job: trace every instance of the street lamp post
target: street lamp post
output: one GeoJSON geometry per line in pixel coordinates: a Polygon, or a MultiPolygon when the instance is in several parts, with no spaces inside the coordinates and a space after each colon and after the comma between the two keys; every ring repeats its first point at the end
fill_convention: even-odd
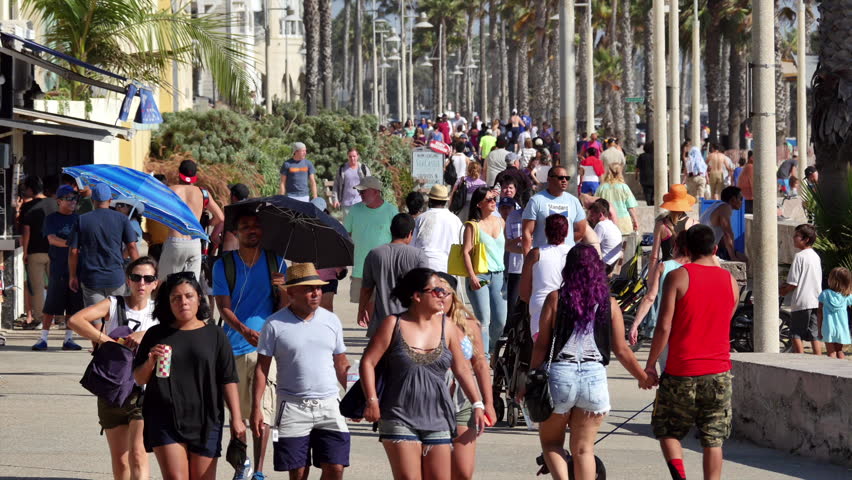
{"type": "Polygon", "coordinates": [[[755,245],[760,246],[754,250],[754,274],[755,278],[754,301],[755,310],[754,333],[755,352],[778,352],[778,309],[778,249],[773,247],[777,244],[776,161],[776,128],[774,33],[774,0],[755,0],[753,4],[752,55],[754,102],[754,111],[752,118],[755,139],[754,206],[755,245]]]}
{"type": "Polygon", "coordinates": [[[407,41],[406,14],[406,4],[405,0],[400,0],[400,35],[401,39],[400,46],[400,55],[401,59],[399,63],[400,79],[398,83],[398,88],[400,91],[398,96],[400,100],[398,111],[399,111],[399,121],[404,123],[406,114],[408,101],[407,82],[406,41],[407,41]]]}
{"type": "Polygon", "coordinates": [[[681,156],[680,137],[682,121],[680,107],[680,75],[679,16],[679,0],[669,0],[669,69],[671,81],[671,88],[669,118],[670,127],[669,132],[670,137],[669,174],[670,184],[680,183],[681,175],[681,156]]]}
{"type": "Polygon", "coordinates": [[[586,118],[586,130],[590,133],[595,131],[594,84],[594,66],[593,62],[594,38],[592,26],[592,9],[591,0],[586,3],[586,30],[585,75],[586,118]]]}
{"type": "Polygon", "coordinates": [[[653,36],[655,46],[654,51],[653,71],[654,81],[654,107],[656,112],[654,130],[654,168],[655,214],[659,214],[660,206],[664,194],[667,190],[667,148],[668,150],[666,119],[665,113],[667,100],[666,95],[665,46],[665,23],[664,0],[653,0],[652,6],[654,27],[653,36]]]}
{"type": "Polygon", "coordinates": [[[574,46],[575,14],[575,0],[560,0],[559,22],[560,60],[559,64],[560,74],[560,113],[559,118],[562,144],[569,147],[562,150],[565,154],[561,159],[562,166],[566,168],[572,180],[572,186],[577,184],[576,161],[569,153],[574,151],[571,147],[576,142],[576,79],[574,46]]]}
{"type": "Polygon", "coordinates": [[[797,175],[800,179],[805,179],[804,171],[808,164],[808,126],[806,112],[806,28],[806,14],[804,0],[798,0],[797,15],[798,30],[797,40],[798,44],[797,49],[797,140],[799,159],[797,175]]]}
{"type": "MultiPolygon", "coordinates": [[[[379,117],[378,102],[378,64],[376,38],[376,19],[375,17],[377,13],[376,4],[375,0],[373,0],[372,3],[371,19],[372,25],[372,40],[373,80],[372,104],[374,116],[379,117]]],[[[356,58],[356,62],[360,60],[356,58]]]]}
{"type": "MultiPolygon", "coordinates": [[[[691,64],[692,84],[691,88],[692,92],[691,119],[690,123],[691,137],[692,142],[700,142],[701,134],[700,103],[700,26],[698,0],[693,0],[693,24],[691,53],[692,57],[691,64]]],[[[729,132],[732,134],[738,134],[738,132],[729,132]]]]}

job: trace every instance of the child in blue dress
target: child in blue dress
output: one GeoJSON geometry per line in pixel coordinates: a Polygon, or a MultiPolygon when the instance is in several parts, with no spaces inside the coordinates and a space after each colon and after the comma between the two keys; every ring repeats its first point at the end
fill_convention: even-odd
{"type": "Polygon", "coordinates": [[[837,267],[830,272],[828,280],[829,289],[823,290],[819,297],[820,307],[819,306],[818,325],[821,340],[826,343],[826,347],[829,357],[842,359],[846,357],[843,351],[845,345],[852,343],[848,318],[848,307],[852,305],[852,274],[847,268],[837,267]]]}

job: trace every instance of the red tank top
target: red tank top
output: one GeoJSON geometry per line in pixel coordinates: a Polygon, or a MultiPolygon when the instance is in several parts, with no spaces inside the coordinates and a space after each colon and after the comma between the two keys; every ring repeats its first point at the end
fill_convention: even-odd
{"type": "Polygon", "coordinates": [[[725,372],[731,369],[730,354],[730,322],[736,302],[732,289],[730,272],[718,267],[705,266],[690,263],[683,266],[689,277],[689,286],[684,296],[676,302],[669,341],[669,352],[665,373],[677,376],[698,376],[725,372]]]}

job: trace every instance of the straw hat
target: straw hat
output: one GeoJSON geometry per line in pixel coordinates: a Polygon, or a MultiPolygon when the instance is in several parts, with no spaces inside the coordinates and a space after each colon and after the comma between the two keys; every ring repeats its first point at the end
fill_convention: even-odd
{"type": "Polygon", "coordinates": [[[448,188],[443,185],[437,184],[432,186],[428,194],[428,198],[432,200],[439,201],[446,201],[449,199],[449,195],[448,188]]]}
{"type": "Polygon", "coordinates": [[[319,286],[326,285],[329,283],[321,280],[313,263],[294,263],[286,270],[286,280],[284,285],[280,287],[285,288],[302,285],[310,285],[319,286]]]}
{"type": "Polygon", "coordinates": [[[685,185],[681,184],[672,184],[670,188],[669,192],[665,194],[663,198],[664,202],[661,206],[661,208],[671,211],[680,212],[686,212],[690,211],[696,202],[696,198],[688,193],[685,185]]]}

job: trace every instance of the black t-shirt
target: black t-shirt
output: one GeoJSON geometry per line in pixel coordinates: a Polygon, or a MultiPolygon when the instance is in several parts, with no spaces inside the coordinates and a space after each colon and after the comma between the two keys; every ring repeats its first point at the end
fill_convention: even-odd
{"type": "MultiPolygon", "coordinates": [[[[170,425],[191,445],[204,445],[211,428],[222,425],[224,420],[224,384],[239,382],[232,348],[222,329],[212,324],[193,330],[177,330],[168,325],[159,324],[149,329],[143,338],[134,361],[134,368],[145,363],[152,347],[159,344],[172,346],[170,377],[161,379],[153,373],[147,386],[143,406],[143,414],[146,424],[145,432],[155,431],[165,425],[170,425]]],[[[146,434],[146,449],[149,444],[146,434]]]]}
{"type": "Polygon", "coordinates": [[[654,186],[654,161],[653,156],[649,153],[645,152],[640,154],[636,162],[636,167],[639,171],[639,181],[642,186],[654,186]]]}
{"type": "Polygon", "coordinates": [[[45,218],[58,210],[57,201],[52,198],[37,198],[27,203],[32,205],[22,218],[21,224],[29,226],[30,230],[30,236],[28,248],[28,254],[39,253],[48,253],[49,249],[49,244],[47,239],[43,234],[43,226],[45,218]]]}

